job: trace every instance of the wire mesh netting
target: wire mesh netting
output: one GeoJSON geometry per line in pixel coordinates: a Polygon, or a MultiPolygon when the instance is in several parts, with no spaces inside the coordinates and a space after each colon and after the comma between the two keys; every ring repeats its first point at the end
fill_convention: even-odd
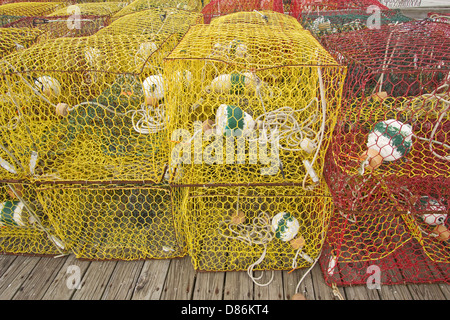
{"type": "Polygon", "coordinates": [[[153,92],[147,78],[162,72],[162,60],[176,44],[176,37],[156,37],[150,41],[146,36],[126,35],[111,36],[103,35],[77,38],[60,38],[45,42],[5,57],[1,64],[3,76],[1,94],[3,145],[10,155],[4,159],[24,175],[31,175],[36,180],[108,181],[117,180],[161,181],[166,166],[168,154],[165,114],[164,108],[146,103],[146,97],[153,92]],[[33,157],[33,167],[27,166],[33,157]],[[17,168],[18,162],[23,170],[17,168]]]}
{"type": "Polygon", "coordinates": [[[302,15],[300,23],[308,30],[320,39],[324,35],[365,29],[367,28],[372,29],[381,27],[382,25],[403,23],[411,21],[412,19],[404,15],[398,10],[388,10],[370,11],[358,9],[352,9],[348,10],[343,10],[327,11],[318,13],[314,12],[308,12],[302,15]]]}
{"type": "Polygon", "coordinates": [[[119,35],[124,34],[148,36],[150,39],[155,36],[159,36],[166,35],[167,37],[173,34],[178,34],[180,38],[186,33],[190,26],[196,24],[201,24],[203,21],[203,16],[198,12],[190,11],[174,8],[154,8],[152,9],[144,10],[126,15],[116,20],[110,25],[97,32],[97,35],[119,35]]]}
{"type": "Polygon", "coordinates": [[[301,24],[294,18],[288,15],[282,13],[271,11],[253,11],[249,12],[239,12],[227,14],[219,17],[213,18],[210,23],[211,25],[230,24],[239,24],[243,23],[254,24],[262,26],[277,26],[285,30],[292,29],[296,31],[302,29],[301,24]]]}
{"type": "Polygon", "coordinates": [[[39,40],[43,34],[43,32],[39,30],[35,30],[30,28],[0,28],[0,36],[2,40],[0,43],[0,59],[12,53],[17,52],[29,47],[35,43],[39,41],[39,40]]]}
{"type": "Polygon", "coordinates": [[[18,2],[16,3],[11,3],[5,4],[0,6],[0,15],[17,16],[37,16],[46,15],[50,14],[55,11],[66,7],[66,4],[63,2],[18,2]]]}
{"type": "MultiPolygon", "coordinates": [[[[406,214],[398,214],[360,213],[346,214],[342,213],[333,213],[321,257],[319,261],[326,283],[331,286],[335,284],[341,286],[371,284],[374,272],[378,271],[379,285],[389,285],[411,283],[449,282],[449,268],[448,253],[447,260],[431,258],[418,241],[411,235],[407,221],[411,218],[406,214]]],[[[429,243],[435,246],[441,246],[444,251],[445,245],[434,239],[429,243]]]]}
{"type": "Polygon", "coordinates": [[[76,17],[68,15],[63,16],[55,16],[49,17],[45,16],[31,17],[22,17],[3,26],[6,28],[31,28],[39,30],[44,33],[39,37],[39,41],[45,41],[49,39],[64,37],[77,37],[90,36],[107,26],[110,22],[110,17],[105,15],[101,16],[89,15],[80,15],[76,17]]]}
{"type": "Polygon", "coordinates": [[[208,24],[213,19],[217,17],[223,16],[234,13],[241,12],[266,11],[271,11],[281,13],[283,13],[283,5],[282,0],[240,0],[236,1],[230,0],[213,0],[206,5],[202,10],[204,17],[204,22],[208,24]]]}
{"type": "Polygon", "coordinates": [[[375,9],[380,10],[387,10],[388,8],[376,0],[350,0],[352,1],[344,0],[291,0],[289,7],[285,9],[286,13],[292,16],[301,21],[303,15],[312,13],[316,13],[329,11],[333,11],[337,10],[345,12],[347,10],[357,9],[362,10],[371,10],[375,9]]]}
{"type": "Polygon", "coordinates": [[[68,6],[55,11],[48,15],[48,17],[57,16],[62,16],[70,14],[75,15],[85,15],[108,16],[112,16],[123,9],[127,6],[127,2],[101,2],[97,3],[79,3],[68,6]]]}
{"type": "Polygon", "coordinates": [[[184,10],[200,12],[202,8],[202,4],[201,0],[147,0],[135,0],[129,4],[124,8],[115,14],[113,17],[114,20],[129,14],[145,10],[152,9],[173,8],[182,9],[184,10]]]}
{"type": "Polygon", "coordinates": [[[64,245],[57,237],[52,226],[49,221],[47,216],[43,213],[42,208],[37,200],[36,191],[36,186],[25,181],[12,183],[2,183],[0,187],[0,253],[5,254],[42,255],[59,255],[65,251],[64,245]]]}
{"type": "Polygon", "coordinates": [[[210,185],[221,183],[295,182],[311,188],[319,181],[323,166],[323,157],[340,103],[341,91],[346,69],[335,61],[307,31],[283,32],[281,28],[248,24],[216,25],[193,26],[169,56],[165,58],[165,78],[167,90],[166,101],[169,108],[170,171],[172,183],[210,185]]]}
{"type": "MultiPolygon", "coordinates": [[[[246,270],[250,273],[254,270],[288,270],[310,266],[319,255],[329,221],[332,205],[330,196],[318,196],[314,193],[306,193],[300,187],[264,186],[229,187],[205,188],[190,188],[183,204],[183,221],[189,253],[195,269],[206,271],[221,271],[246,270]]],[[[326,195],[326,187],[322,186],[321,194],[326,195]]]]}
{"type": "Polygon", "coordinates": [[[146,186],[130,185],[114,186],[63,184],[57,185],[41,185],[38,190],[38,197],[57,235],[67,249],[78,258],[100,260],[116,260],[161,259],[185,256],[185,246],[184,235],[180,233],[179,221],[180,217],[179,211],[182,198],[182,190],[165,186],[146,186]]]}
{"type": "MultiPolygon", "coordinates": [[[[447,216],[450,191],[448,146],[449,116],[449,75],[448,24],[422,21],[381,27],[377,30],[367,30],[323,37],[325,46],[348,66],[348,75],[344,88],[342,108],[326,158],[325,176],[333,196],[334,203],[339,212],[348,218],[357,213],[367,213],[370,226],[384,232],[385,221],[395,215],[404,230],[418,252],[415,259],[421,263],[449,263],[448,241],[450,234],[447,216]]],[[[373,241],[374,254],[388,250],[389,242],[377,241],[377,237],[368,236],[366,241],[373,241]]],[[[361,233],[353,230],[347,237],[357,237],[361,233]]],[[[345,254],[357,248],[347,247],[345,254]]],[[[434,280],[431,275],[425,281],[434,280]]]]}

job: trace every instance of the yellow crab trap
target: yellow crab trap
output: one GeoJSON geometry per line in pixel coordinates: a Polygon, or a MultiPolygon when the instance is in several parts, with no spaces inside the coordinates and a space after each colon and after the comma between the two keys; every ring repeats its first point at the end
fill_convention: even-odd
{"type": "Polygon", "coordinates": [[[134,35],[138,34],[144,36],[152,37],[156,35],[159,36],[164,35],[169,36],[173,34],[178,34],[180,38],[188,30],[191,25],[203,23],[203,17],[201,13],[174,8],[151,8],[153,9],[144,10],[126,15],[116,20],[107,27],[97,32],[97,35],[114,35],[129,34],[134,35]]]}
{"type": "Polygon", "coordinates": [[[28,170],[35,180],[98,181],[137,181],[161,182],[167,162],[168,152],[164,102],[157,105],[149,102],[163,90],[159,81],[162,72],[162,59],[177,43],[176,37],[152,38],[131,35],[95,36],[90,37],[53,39],[6,57],[1,63],[2,76],[4,80],[1,84],[1,113],[5,123],[10,126],[9,135],[13,154],[27,169],[32,155],[36,155],[32,170],[28,170]]]}
{"type": "Polygon", "coordinates": [[[0,44],[0,58],[1,58],[11,53],[17,52],[24,49],[29,47],[34,44],[39,40],[43,33],[42,31],[29,28],[21,29],[23,28],[0,28],[0,36],[2,40],[0,44]]]}
{"type": "Polygon", "coordinates": [[[113,20],[115,20],[126,15],[150,9],[175,8],[190,11],[200,12],[202,8],[201,0],[140,0],[135,0],[129,4],[124,8],[118,12],[113,16],[113,20]]]}
{"type": "Polygon", "coordinates": [[[55,16],[74,15],[85,15],[108,16],[112,16],[127,6],[127,2],[121,2],[117,1],[117,2],[81,3],[79,3],[72,5],[56,10],[50,14],[46,15],[49,17],[55,16]]]}
{"type": "Polygon", "coordinates": [[[358,285],[373,285],[375,278],[378,285],[388,285],[412,283],[450,282],[450,265],[447,254],[442,255],[440,259],[434,259],[428,255],[427,251],[411,233],[408,220],[412,218],[409,213],[393,213],[381,214],[377,212],[358,212],[346,213],[338,210],[332,216],[321,256],[319,261],[325,281],[330,286],[337,285],[341,286],[358,285]]]}
{"type": "Polygon", "coordinates": [[[244,24],[225,24],[220,26],[202,25],[192,26],[171,54],[165,58],[164,71],[167,92],[165,96],[169,118],[170,166],[171,183],[179,185],[203,185],[268,182],[273,183],[298,183],[307,188],[316,184],[320,180],[325,152],[340,104],[341,93],[346,68],[335,61],[308,32],[302,30],[283,32],[279,27],[244,24]]]}
{"type": "Polygon", "coordinates": [[[56,185],[42,184],[38,190],[38,198],[55,229],[56,234],[64,242],[66,249],[73,253],[77,258],[93,260],[119,260],[162,259],[178,257],[185,255],[185,240],[180,228],[179,202],[183,199],[181,194],[183,190],[163,186],[125,185],[94,185],[60,184],[56,185]]]}
{"type": "Polygon", "coordinates": [[[211,0],[208,4],[204,6],[201,12],[204,16],[204,22],[208,24],[215,18],[230,14],[241,12],[268,11],[278,12],[283,14],[283,4],[282,0],[211,0]]]}
{"type": "Polygon", "coordinates": [[[15,3],[11,3],[0,5],[0,16],[5,15],[17,17],[30,16],[37,16],[46,15],[50,14],[55,11],[66,7],[66,4],[63,2],[19,2],[15,3]]]}
{"type": "Polygon", "coordinates": [[[0,254],[7,254],[38,255],[58,255],[65,252],[64,244],[55,235],[54,230],[36,198],[36,186],[26,181],[17,180],[13,182],[2,182],[0,186],[0,254]]]}
{"type": "Polygon", "coordinates": [[[231,24],[238,24],[243,23],[254,24],[262,26],[277,26],[284,29],[285,31],[289,29],[293,29],[296,31],[303,28],[299,22],[294,18],[288,15],[278,12],[265,10],[261,11],[254,10],[256,11],[244,12],[238,12],[232,13],[211,19],[210,25],[231,24]]]}
{"type": "Polygon", "coordinates": [[[332,202],[324,186],[319,193],[304,192],[301,187],[263,186],[235,186],[231,187],[190,187],[183,203],[183,222],[189,254],[195,269],[202,271],[247,271],[251,277],[253,270],[289,270],[311,266],[319,256],[330,218],[332,202]]]}

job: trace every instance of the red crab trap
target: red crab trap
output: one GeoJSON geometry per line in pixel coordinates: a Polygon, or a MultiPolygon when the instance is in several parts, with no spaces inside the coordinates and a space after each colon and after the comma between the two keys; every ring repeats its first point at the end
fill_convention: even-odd
{"type": "Polygon", "coordinates": [[[346,10],[352,10],[356,9],[361,10],[388,10],[388,8],[382,4],[377,0],[307,0],[291,0],[289,7],[286,11],[286,13],[292,16],[301,21],[304,15],[307,15],[313,13],[323,13],[329,11],[342,11],[343,15],[346,10]]]}
{"type": "Polygon", "coordinates": [[[150,186],[133,184],[129,185],[115,185],[79,184],[72,183],[68,184],[40,184],[37,191],[38,198],[53,227],[57,236],[65,245],[66,250],[72,253],[79,259],[96,260],[121,260],[166,259],[184,256],[186,252],[185,238],[180,225],[180,209],[184,190],[161,185],[154,185],[150,186]]]}
{"type": "Polygon", "coordinates": [[[442,246],[440,252],[436,251],[430,256],[431,251],[426,249],[411,232],[411,217],[406,213],[391,213],[367,212],[346,214],[337,211],[332,215],[319,263],[326,283],[330,286],[375,285],[390,285],[412,283],[450,283],[450,265],[448,257],[448,243],[446,249],[442,246]],[[443,253],[447,249],[447,254],[443,253]]]}
{"type": "Polygon", "coordinates": [[[306,189],[312,188],[320,182],[323,165],[323,158],[340,104],[341,91],[347,68],[338,64],[310,33],[303,30],[283,32],[281,28],[274,26],[262,27],[256,24],[193,25],[174,50],[164,60],[165,77],[167,92],[166,97],[168,106],[170,155],[169,160],[170,182],[174,185],[208,185],[248,183],[299,183],[306,189]]]}
{"type": "Polygon", "coordinates": [[[331,191],[336,208],[341,215],[348,216],[358,212],[376,212],[382,216],[394,213],[400,214],[409,231],[421,246],[427,257],[436,262],[449,261],[448,241],[449,235],[447,214],[450,188],[448,135],[450,129],[449,48],[448,25],[429,21],[420,21],[382,27],[376,30],[365,30],[322,37],[324,46],[340,60],[348,65],[348,74],[344,88],[342,107],[326,157],[324,174],[331,191]]]}
{"type": "Polygon", "coordinates": [[[7,182],[3,180],[0,186],[0,254],[57,256],[66,252],[64,244],[56,235],[54,230],[37,199],[35,185],[25,180],[10,180],[7,182]]]}
{"type": "Polygon", "coordinates": [[[1,114],[8,134],[1,139],[8,139],[10,152],[21,163],[27,175],[38,181],[137,181],[161,182],[167,164],[168,152],[164,101],[160,95],[162,84],[153,81],[162,73],[162,59],[177,43],[176,37],[147,37],[131,35],[95,36],[88,37],[52,39],[6,57],[1,62],[2,78],[0,96],[1,114]],[[161,98],[155,105],[153,98],[156,94],[161,98]]]}
{"type": "Polygon", "coordinates": [[[212,19],[234,13],[241,12],[266,11],[271,11],[280,13],[284,13],[282,0],[240,0],[236,1],[230,0],[213,0],[203,7],[202,12],[204,16],[204,22],[208,25],[212,19]]]}
{"type": "Polygon", "coordinates": [[[319,256],[330,218],[332,205],[331,197],[327,194],[326,185],[322,184],[319,192],[305,192],[301,187],[267,186],[200,187],[185,188],[188,190],[182,205],[182,213],[188,251],[195,269],[201,271],[247,271],[256,284],[261,284],[269,278],[259,280],[254,276],[253,271],[275,270],[290,270],[311,266],[319,256]]]}
{"type": "Polygon", "coordinates": [[[89,15],[80,15],[76,17],[68,15],[64,15],[62,16],[55,16],[49,17],[45,16],[29,17],[24,17],[16,20],[3,26],[5,28],[28,28],[42,31],[43,35],[39,37],[39,41],[45,41],[49,39],[64,37],[76,37],[91,36],[103,28],[109,25],[110,21],[110,17],[106,15],[101,16],[89,15]]]}
{"type": "Polygon", "coordinates": [[[382,25],[403,23],[411,21],[412,19],[404,15],[398,10],[380,10],[374,11],[363,9],[349,9],[347,10],[336,10],[320,12],[307,12],[301,16],[300,22],[303,26],[319,39],[325,35],[350,31],[362,30],[367,28],[372,29],[381,27],[382,25]]]}

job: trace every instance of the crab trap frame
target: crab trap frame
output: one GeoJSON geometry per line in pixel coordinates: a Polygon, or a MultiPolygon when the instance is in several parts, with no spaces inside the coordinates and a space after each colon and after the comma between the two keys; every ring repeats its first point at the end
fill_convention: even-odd
{"type": "Polygon", "coordinates": [[[10,153],[6,161],[18,172],[37,181],[89,181],[106,182],[143,181],[158,183],[163,179],[168,157],[165,110],[162,104],[155,105],[149,102],[161,88],[154,81],[162,71],[162,60],[177,43],[177,37],[149,37],[131,35],[95,36],[72,38],[60,38],[38,44],[4,58],[0,64],[3,79],[0,94],[1,116],[4,146],[10,153]]]}
{"type": "MultiPolygon", "coordinates": [[[[427,245],[423,246],[423,239],[419,240],[411,229],[411,219],[415,219],[408,213],[389,213],[381,214],[377,212],[352,213],[336,212],[332,216],[326,239],[319,262],[326,283],[330,286],[375,285],[390,285],[412,283],[449,283],[450,264],[448,250],[448,243],[444,243],[433,237],[428,236],[427,245]]],[[[424,234],[421,238],[427,237],[424,234]]]]}
{"type": "MultiPolygon", "coordinates": [[[[344,88],[342,107],[326,157],[324,175],[330,189],[336,209],[346,218],[363,213],[372,215],[368,223],[372,228],[384,228],[385,221],[394,215],[397,219],[401,219],[402,229],[408,231],[411,243],[419,252],[415,261],[449,264],[448,240],[450,236],[448,214],[450,191],[448,132],[450,128],[448,111],[450,107],[449,72],[449,28],[447,24],[428,21],[420,21],[382,27],[376,30],[368,30],[325,36],[324,46],[342,62],[348,65],[348,74],[344,88]]],[[[389,242],[377,241],[369,232],[367,241],[374,241],[374,251],[381,252],[388,250],[389,242]]],[[[360,233],[356,231],[348,235],[357,237],[360,233]]]]}
{"type": "Polygon", "coordinates": [[[249,183],[299,183],[306,189],[313,188],[320,180],[323,167],[323,158],[340,104],[341,91],[346,71],[345,67],[337,63],[309,32],[303,30],[284,32],[280,28],[273,26],[262,27],[250,24],[193,25],[174,50],[164,60],[166,91],[166,103],[168,107],[170,155],[169,164],[170,182],[175,185],[207,185],[249,183]]]}
{"type": "Polygon", "coordinates": [[[319,192],[306,192],[299,187],[269,186],[243,186],[228,187],[189,187],[182,206],[182,213],[188,251],[195,269],[202,271],[240,271],[247,270],[251,276],[253,270],[289,270],[310,266],[319,257],[332,210],[332,202],[324,184],[319,192]]]}
{"type": "Polygon", "coordinates": [[[181,232],[179,211],[183,190],[161,185],[148,186],[135,184],[129,185],[103,185],[85,184],[81,185],[80,184],[41,184],[37,190],[38,198],[54,229],[56,234],[65,246],[66,250],[74,254],[77,258],[91,260],[129,260],[152,259],[165,259],[184,256],[186,249],[185,237],[181,232]]]}

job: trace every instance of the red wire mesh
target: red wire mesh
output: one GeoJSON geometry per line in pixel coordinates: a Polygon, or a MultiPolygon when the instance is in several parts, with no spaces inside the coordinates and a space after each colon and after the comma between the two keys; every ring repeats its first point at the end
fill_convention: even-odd
{"type": "Polygon", "coordinates": [[[202,12],[204,16],[204,23],[209,24],[212,18],[229,14],[231,13],[258,10],[256,11],[264,10],[268,10],[283,13],[283,5],[282,0],[213,0],[203,8],[202,12]]]}
{"type": "MultiPolygon", "coordinates": [[[[432,260],[418,241],[408,233],[408,226],[400,215],[391,214],[381,215],[375,214],[362,214],[354,216],[345,216],[345,214],[335,214],[332,218],[319,262],[325,281],[330,286],[335,284],[339,286],[360,285],[365,285],[377,283],[381,286],[410,283],[450,283],[450,263],[432,260]]],[[[429,242],[439,243],[434,239],[429,242]]]]}
{"type": "Polygon", "coordinates": [[[300,19],[305,12],[319,12],[337,10],[360,9],[366,9],[373,5],[378,6],[382,10],[387,10],[388,8],[376,0],[291,0],[288,13],[295,18],[300,19]]]}
{"type": "Polygon", "coordinates": [[[327,151],[324,174],[332,194],[335,207],[338,212],[331,223],[322,265],[327,281],[343,285],[364,284],[370,275],[365,271],[370,264],[377,264],[384,273],[383,283],[388,284],[411,282],[435,282],[448,281],[450,257],[450,220],[447,216],[450,205],[450,145],[448,145],[450,129],[450,24],[424,20],[395,25],[386,25],[376,29],[369,29],[324,36],[321,40],[326,49],[340,62],[348,65],[348,73],[343,88],[343,100],[330,147],[327,151]],[[326,267],[333,255],[337,257],[339,273],[328,275],[326,267]]]}

